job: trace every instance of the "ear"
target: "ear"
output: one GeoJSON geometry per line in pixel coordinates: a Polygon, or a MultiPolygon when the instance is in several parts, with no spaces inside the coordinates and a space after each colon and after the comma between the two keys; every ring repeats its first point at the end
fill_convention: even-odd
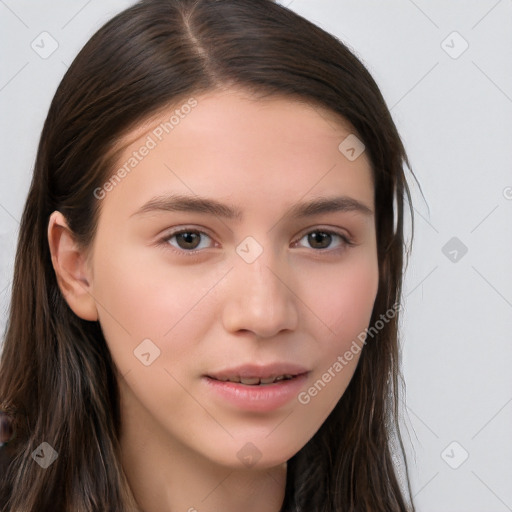
{"type": "Polygon", "coordinates": [[[93,321],[99,320],[95,300],[91,293],[91,274],[86,256],[85,251],[79,247],[63,215],[55,210],[50,217],[48,227],[48,239],[53,267],[55,271],[59,287],[68,305],[76,315],[84,320],[93,321]]]}

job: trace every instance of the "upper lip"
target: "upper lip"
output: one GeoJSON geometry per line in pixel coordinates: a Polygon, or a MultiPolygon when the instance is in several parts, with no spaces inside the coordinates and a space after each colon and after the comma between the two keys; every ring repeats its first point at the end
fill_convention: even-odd
{"type": "Polygon", "coordinates": [[[296,364],[283,362],[277,362],[266,365],[259,365],[249,364],[225,369],[207,374],[207,376],[218,380],[235,377],[248,378],[257,378],[264,379],[272,377],[275,378],[284,375],[290,375],[294,376],[306,373],[309,371],[304,367],[296,364]]]}

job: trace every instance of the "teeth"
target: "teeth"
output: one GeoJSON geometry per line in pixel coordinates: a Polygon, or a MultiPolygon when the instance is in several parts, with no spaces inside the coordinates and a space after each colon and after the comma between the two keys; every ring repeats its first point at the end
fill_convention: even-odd
{"type": "Polygon", "coordinates": [[[260,383],[260,379],[256,377],[254,378],[240,378],[239,380],[242,384],[251,385],[255,385],[260,383]]]}
{"type": "Polygon", "coordinates": [[[243,377],[243,378],[237,376],[233,377],[220,377],[216,379],[224,382],[230,381],[236,383],[241,383],[245,385],[266,385],[271,384],[275,382],[279,382],[283,380],[288,380],[293,378],[293,375],[289,374],[281,375],[282,376],[263,378],[261,379],[256,377],[248,378],[243,377]]]}

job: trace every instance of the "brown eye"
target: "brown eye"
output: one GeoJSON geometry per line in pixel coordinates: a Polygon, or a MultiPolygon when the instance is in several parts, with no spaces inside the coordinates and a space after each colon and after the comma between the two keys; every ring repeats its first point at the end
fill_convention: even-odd
{"type": "Polygon", "coordinates": [[[305,246],[299,242],[306,240],[309,247],[320,251],[325,250],[331,250],[340,249],[346,246],[352,245],[351,241],[345,235],[325,230],[315,230],[306,234],[298,241],[299,245],[305,246]]]}
{"type": "Polygon", "coordinates": [[[177,249],[185,251],[192,251],[209,247],[208,241],[204,242],[202,240],[211,238],[205,233],[199,231],[187,230],[183,230],[166,237],[165,242],[177,249]]]}
{"type": "Polygon", "coordinates": [[[197,233],[193,232],[186,232],[175,235],[176,239],[181,248],[186,249],[196,249],[200,242],[201,235],[197,233]]]}
{"type": "Polygon", "coordinates": [[[332,241],[332,235],[329,233],[317,231],[318,232],[313,232],[307,235],[308,237],[308,243],[314,248],[319,249],[323,249],[328,248],[332,241]]]}

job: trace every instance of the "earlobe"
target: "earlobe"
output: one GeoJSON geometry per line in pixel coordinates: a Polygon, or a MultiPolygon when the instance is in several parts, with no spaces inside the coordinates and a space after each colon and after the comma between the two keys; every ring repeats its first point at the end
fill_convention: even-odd
{"type": "Polygon", "coordinates": [[[84,320],[93,321],[99,320],[95,301],[91,293],[91,284],[90,273],[85,252],[80,248],[67,224],[65,217],[60,212],[56,211],[50,215],[48,227],[48,239],[52,262],[59,287],[68,305],[76,315],[84,320]]]}

